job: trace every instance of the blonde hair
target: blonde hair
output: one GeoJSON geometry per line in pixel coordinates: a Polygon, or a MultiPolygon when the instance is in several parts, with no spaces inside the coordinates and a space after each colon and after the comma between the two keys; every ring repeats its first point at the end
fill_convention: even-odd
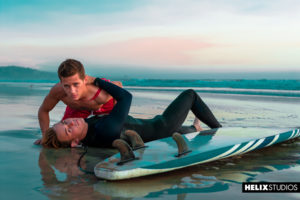
{"type": "Polygon", "coordinates": [[[71,147],[70,142],[61,142],[58,140],[56,132],[52,126],[51,128],[47,129],[47,130],[43,138],[42,139],[42,144],[44,147],[53,148],[62,148],[71,147]]]}

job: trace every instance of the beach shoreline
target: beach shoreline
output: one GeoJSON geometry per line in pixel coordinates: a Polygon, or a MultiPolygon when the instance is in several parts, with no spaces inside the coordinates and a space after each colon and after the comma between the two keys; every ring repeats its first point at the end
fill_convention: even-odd
{"type": "MultiPolygon", "coordinates": [[[[173,198],[184,195],[186,199],[192,199],[201,196],[219,198],[221,193],[222,199],[231,198],[239,192],[239,196],[248,199],[266,197],[271,199],[271,195],[263,196],[261,194],[245,195],[241,193],[241,182],[248,181],[266,181],[281,180],[281,175],[285,175],[285,181],[300,181],[298,177],[300,160],[300,144],[299,140],[246,154],[240,157],[235,157],[203,165],[198,165],[185,170],[179,170],[174,172],[132,180],[128,182],[110,183],[99,180],[92,175],[80,171],[77,165],[78,159],[83,151],[79,149],[48,150],[32,144],[41,135],[38,124],[37,115],[38,108],[51,84],[39,85],[24,84],[18,88],[8,89],[0,94],[0,147],[0,158],[3,164],[0,165],[0,193],[4,199],[19,199],[25,196],[35,199],[50,199],[54,198],[67,199],[71,196],[81,195],[82,198],[123,198],[144,199],[148,198],[163,199],[173,198]],[[137,193],[132,193],[135,183],[141,187],[137,193]],[[30,95],[25,95],[27,91],[31,91],[30,95]],[[18,93],[21,89],[24,93],[18,93]],[[18,193],[14,192],[17,188],[18,193]]],[[[257,96],[242,94],[235,94],[205,93],[197,92],[212,110],[224,127],[249,127],[280,128],[299,127],[300,98],[292,97],[257,96]]],[[[161,113],[166,107],[181,91],[138,90],[128,89],[133,95],[133,100],[130,115],[143,118],[151,118],[161,113]]],[[[111,150],[91,148],[82,162],[83,168],[91,170],[94,164],[113,153],[111,150]]],[[[50,114],[52,124],[58,122],[63,115],[65,105],[60,102],[50,114]]],[[[195,116],[190,112],[184,125],[191,125],[195,116]]],[[[298,199],[297,195],[286,195],[290,199],[298,199]]],[[[276,200],[286,196],[281,193],[276,200]]],[[[204,129],[209,128],[203,124],[204,129]]]]}

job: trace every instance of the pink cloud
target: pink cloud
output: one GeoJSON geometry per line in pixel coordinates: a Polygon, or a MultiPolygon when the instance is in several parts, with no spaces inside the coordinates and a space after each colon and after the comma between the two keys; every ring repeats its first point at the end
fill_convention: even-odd
{"type": "Polygon", "coordinates": [[[64,59],[67,58],[74,58],[86,61],[92,63],[127,65],[161,67],[189,66],[198,64],[197,60],[192,53],[195,51],[199,51],[216,46],[216,45],[204,41],[196,37],[183,38],[177,37],[149,37],[145,38],[140,38],[116,42],[112,42],[107,44],[89,45],[85,44],[81,45],[63,45],[59,46],[55,45],[51,46],[42,44],[38,45],[29,45],[11,46],[6,49],[6,55],[2,55],[1,61],[7,63],[14,61],[17,56],[19,63],[32,66],[64,59]]]}
{"type": "Polygon", "coordinates": [[[198,51],[205,48],[209,48],[214,46],[213,44],[199,40],[198,38],[193,39],[160,37],[151,37],[147,38],[142,38],[112,43],[104,45],[95,46],[89,49],[88,56],[96,57],[101,60],[107,62],[111,61],[123,64],[153,65],[163,66],[168,65],[168,66],[189,65],[194,63],[194,58],[190,53],[194,51],[198,51]]]}

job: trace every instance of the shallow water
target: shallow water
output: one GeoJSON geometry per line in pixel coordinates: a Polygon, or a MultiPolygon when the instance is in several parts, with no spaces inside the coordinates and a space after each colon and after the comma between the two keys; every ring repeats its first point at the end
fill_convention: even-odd
{"type": "MultiPolygon", "coordinates": [[[[268,199],[300,199],[299,193],[261,194],[257,193],[251,194],[242,193],[242,182],[277,181],[300,182],[300,143],[299,139],[242,155],[167,173],[130,180],[115,182],[104,181],[96,179],[94,175],[88,174],[96,163],[115,152],[111,149],[103,149],[89,148],[87,154],[81,161],[82,170],[78,169],[77,162],[83,151],[82,149],[63,149],[57,150],[45,149],[32,144],[40,135],[37,117],[37,110],[51,84],[16,84],[0,83],[0,138],[0,199],[22,199],[26,198],[35,199],[152,199],[198,199],[200,198],[227,199],[239,197],[245,199],[261,198],[268,199]]],[[[223,125],[229,127],[300,127],[300,98],[255,96],[227,94],[214,94],[206,93],[201,95],[223,125]]],[[[177,95],[180,91],[171,91],[167,92],[132,90],[134,96],[133,105],[130,111],[132,116],[149,118],[160,113],[177,95]]],[[[65,106],[60,103],[51,113],[52,124],[60,120],[65,106]]],[[[190,113],[185,124],[191,124],[194,116],[190,113]]]]}

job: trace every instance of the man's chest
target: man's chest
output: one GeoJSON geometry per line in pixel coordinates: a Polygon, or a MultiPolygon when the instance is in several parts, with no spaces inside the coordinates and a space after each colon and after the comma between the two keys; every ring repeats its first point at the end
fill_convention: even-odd
{"type": "Polygon", "coordinates": [[[85,110],[97,110],[103,105],[100,103],[96,101],[98,100],[77,100],[75,101],[66,97],[67,98],[63,98],[62,100],[65,104],[74,109],[85,110]]]}

